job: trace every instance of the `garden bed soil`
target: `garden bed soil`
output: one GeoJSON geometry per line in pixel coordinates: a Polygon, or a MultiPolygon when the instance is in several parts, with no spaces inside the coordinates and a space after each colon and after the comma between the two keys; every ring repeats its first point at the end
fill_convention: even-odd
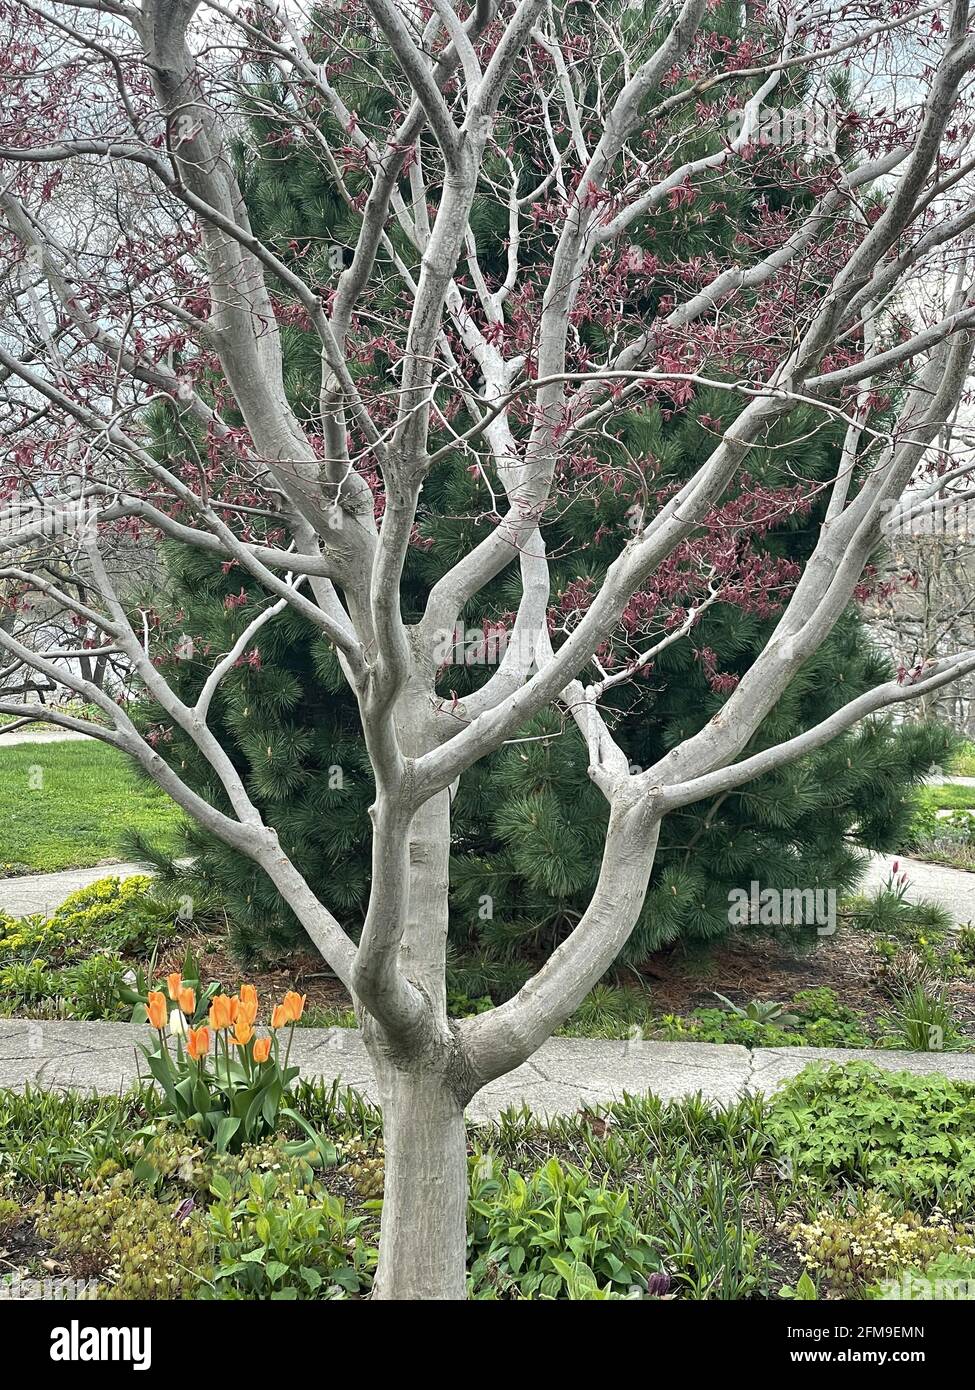
{"type": "MultiPolygon", "coordinates": [[[[741,1006],[753,1000],[789,1002],[798,991],[822,987],[833,989],[839,1001],[873,1023],[891,1007],[881,988],[874,938],[869,933],[841,926],[836,934],[811,947],[799,947],[789,939],[766,936],[753,930],[704,951],[688,951],[680,946],[649,956],[635,972],[649,996],[648,1003],[654,1014],[690,1015],[696,1008],[717,1006],[716,989],[741,1006]]],[[[199,958],[203,978],[218,980],[233,991],[245,980],[254,984],[262,1001],[278,1000],[290,988],[308,996],[306,1014],[325,1009],[349,1010],[351,1001],[343,985],[310,953],[294,953],[277,968],[242,969],[222,939],[209,936],[171,946],[159,962],[159,977],[180,968],[188,944],[199,958]]],[[[962,1031],[975,1037],[975,980],[960,979],[949,982],[948,993],[962,1031]]],[[[633,986],[633,970],[620,971],[619,984],[633,986]]]]}
{"type": "Polygon", "coordinates": [[[262,1004],[280,1001],[286,991],[294,989],[307,996],[306,1009],[308,1013],[318,1009],[351,1009],[350,997],[341,982],[327,970],[321,958],[308,953],[293,953],[277,968],[266,967],[246,969],[233,956],[225,939],[211,935],[182,940],[171,945],[161,954],[155,974],[160,978],[181,969],[188,948],[198,960],[203,981],[218,980],[230,992],[236,992],[242,982],[249,982],[255,986],[262,1004]]]}
{"type": "MultiPolygon", "coordinates": [[[[880,986],[879,963],[873,945],[876,938],[866,932],[840,927],[837,933],[809,949],[798,948],[789,941],[752,932],[716,946],[705,955],[685,952],[680,947],[650,957],[639,967],[640,978],[650,993],[653,1012],[686,1015],[696,1008],[719,1005],[713,991],[718,990],[739,1005],[754,1000],[789,1002],[798,991],[822,987],[833,989],[840,1003],[855,1010],[873,1023],[891,1007],[880,986]]],[[[947,991],[965,1033],[975,1033],[975,979],[950,981],[947,991]]]]}

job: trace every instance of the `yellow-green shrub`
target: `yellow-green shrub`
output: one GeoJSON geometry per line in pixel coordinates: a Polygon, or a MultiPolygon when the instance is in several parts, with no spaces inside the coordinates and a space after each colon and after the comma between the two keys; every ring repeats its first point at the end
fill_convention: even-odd
{"type": "Polygon", "coordinates": [[[104,1278],[106,1285],[104,1298],[121,1300],[174,1299],[193,1297],[198,1285],[193,1273],[208,1273],[210,1240],[196,1210],[180,1211],[181,1203],[161,1202],[136,1185],[132,1171],[114,1171],[115,1164],[107,1164],[79,1192],[57,1192],[51,1200],[42,1200],[35,1211],[39,1235],[50,1241],[58,1253],[68,1258],[78,1276],[104,1278]]]}
{"type": "Polygon", "coordinates": [[[936,1212],[925,1221],[913,1212],[893,1210],[883,1198],[873,1197],[862,1208],[838,1214],[830,1210],[820,1211],[813,1222],[796,1225],[791,1233],[792,1243],[808,1269],[839,1292],[848,1294],[899,1270],[912,1266],[923,1268],[941,1254],[951,1253],[966,1257],[975,1255],[975,1240],[970,1226],[953,1224],[936,1212]]]}
{"type": "Polygon", "coordinates": [[[143,949],[161,934],[166,934],[172,925],[170,911],[150,898],[149,892],[152,881],[147,875],[134,875],[125,879],[107,876],[70,894],[49,918],[38,915],[17,919],[0,913],[0,965],[42,956],[46,962],[64,965],[82,959],[95,949],[120,952],[143,949]]]}

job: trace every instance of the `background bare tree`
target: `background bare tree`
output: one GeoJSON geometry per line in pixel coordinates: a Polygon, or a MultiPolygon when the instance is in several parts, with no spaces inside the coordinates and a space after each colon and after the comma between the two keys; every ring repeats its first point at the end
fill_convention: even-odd
{"type": "MultiPolygon", "coordinates": [[[[465,1286],[466,1154],[463,1107],[483,1084],[522,1064],[577,1005],[618,953],[642,908],[662,817],[804,755],[878,710],[931,692],[975,668],[975,651],[931,662],[848,703],[801,737],[747,751],[756,729],[843,613],[877,545],[882,521],[937,442],[966,388],[975,326],[967,253],[974,215],[968,105],[975,47],[966,5],[789,4],[755,7],[747,40],[721,43],[706,0],[672,4],[370,0],[302,12],[293,4],[4,0],[0,201],[5,252],[23,273],[8,277],[0,354],[11,495],[29,474],[42,515],[7,519],[2,538],[8,603],[39,592],[127,662],[164,719],[191,735],[225,792],[227,810],[205,802],[137,729],[124,703],[3,627],[7,658],[98,707],[106,724],[56,716],[131,754],[190,815],[263,867],[354,998],[383,1099],[387,1174],[376,1298],[462,1298],[465,1286]],[[508,1003],[462,1023],[447,1017],[445,963],[451,790],[466,771],[551,705],[577,724],[610,813],[599,881],[584,917],[533,978],[508,1003]],[[713,719],[650,769],[632,770],[600,705],[604,694],[692,632],[698,611],[671,602],[658,579],[675,560],[695,566],[695,540],[720,503],[749,496],[748,457],[797,406],[847,422],[846,444],[821,526],[772,638],[713,719]],[[357,944],[314,896],[206,722],[214,692],[289,606],[312,622],[335,651],[356,698],[375,781],[371,900],[357,944]],[[600,586],[553,622],[543,524],[554,497],[577,486],[623,409],[679,408],[704,383],[741,403],[682,487],[635,472],[632,534],[600,586]],[[106,548],[128,530],[193,543],[262,582],[268,603],[214,662],[197,702],[184,705],[156,670],[152,621],[130,615],[106,564],[106,548]],[[234,167],[239,110],[258,63],[274,68],[288,96],[276,142],[310,142],[360,218],[355,247],[310,258],[306,273],[253,234],[234,167]],[[792,150],[790,196],[720,255],[661,270],[653,254],[653,212],[664,205],[719,218],[708,184],[762,152],[766,110],[799,94],[838,101],[840,121],[792,150]],[[484,478],[489,533],[431,588],[420,621],[404,622],[399,583],[427,477],[460,450],[484,478]],[[459,701],[440,688],[441,646],[471,597],[510,565],[518,593],[504,657],[472,696],[459,701]],[[296,314],[321,342],[321,394],[312,428],[288,404],[280,337],[296,314]],[[115,237],[80,238],[55,197],[64,169],[96,171],[100,215],[115,237]],[[359,112],[343,79],[351,59],[382,47],[397,63],[377,65],[374,85],[395,98],[389,130],[359,112]],[[503,274],[489,277],[471,212],[477,197],[494,199],[508,218],[503,274]],[[157,456],[143,422],[146,404],[168,400],[188,439],[188,461],[157,456]],[[601,659],[634,595],[646,596],[645,644],[615,669],[601,659]],[[870,113],[844,107],[834,79],[842,70],[897,99],[870,113]],[[910,315],[911,288],[937,274],[947,287],[935,311],[910,315]],[[383,382],[358,370],[380,339],[393,365],[383,382]]],[[[969,467],[963,450],[933,466],[935,478],[969,467]]]]}

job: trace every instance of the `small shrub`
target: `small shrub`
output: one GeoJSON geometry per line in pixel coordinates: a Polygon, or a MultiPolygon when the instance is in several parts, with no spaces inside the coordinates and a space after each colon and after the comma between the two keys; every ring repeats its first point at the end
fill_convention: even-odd
{"type": "Polygon", "coordinates": [[[855,1011],[840,1003],[834,991],[824,986],[796,992],[792,1006],[798,1016],[798,1027],[805,1045],[824,1047],[870,1047],[873,1040],[863,1021],[855,1011]]]}
{"type": "Polygon", "coordinates": [[[617,987],[602,983],[595,986],[560,1031],[563,1035],[622,1039],[629,1036],[635,1025],[639,1026],[647,1022],[648,994],[643,990],[630,987],[617,987]]]}
{"type": "Polygon", "coordinates": [[[655,1038],[670,1041],[692,1041],[739,1044],[749,1048],[799,1046],[804,1044],[804,1038],[797,1031],[743,1016],[724,1009],[706,1007],[695,1009],[687,1019],[674,1015],[664,1015],[654,1024],[653,1031],[655,1038]]]}
{"type": "Polygon", "coordinates": [[[798,992],[788,1010],[783,1004],[754,1000],[744,1007],[732,1005],[727,1009],[698,1008],[686,1019],[671,1015],[662,1016],[653,1027],[654,1036],[671,1041],[690,1040],[719,1043],[736,1043],[750,1048],[796,1046],[846,1047],[871,1047],[874,1041],[863,1020],[852,1010],[840,1004],[832,989],[818,988],[798,992]]]}
{"type": "Polygon", "coordinates": [[[877,943],[878,952],[881,956],[883,963],[878,975],[878,983],[883,993],[892,1001],[898,1001],[910,990],[918,988],[928,991],[936,988],[938,981],[938,973],[926,955],[909,947],[902,947],[892,941],[882,941],[877,943]]]}
{"type": "Polygon", "coordinates": [[[869,1063],[857,1061],[842,1065],[811,1065],[785,1085],[772,1099],[766,1129],[781,1156],[790,1159],[793,1171],[828,1183],[859,1182],[929,1205],[975,1205],[975,1088],[937,1075],[919,1076],[904,1072],[886,1073],[869,1063]]]}
{"type": "Polygon", "coordinates": [[[960,1032],[950,1003],[943,988],[938,990],[929,989],[920,984],[915,984],[895,998],[892,1012],[881,1020],[881,1042],[883,1046],[921,1052],[934,1052],[963,1050],[972,1044],[960,1032]]]}
{"type": "Polygon", "coordinates": [[[61,972],[59,979],[60,992],[65,1000],[65,1011],[70,1017],[81,1020],[122,1019],[126,1012],[120,998],[119,992],[125,980],[129,967],[117,954],[96,954],[80,964],[61,972]]]}
{"type": "Polygon", "coordinates": [[[297,1190],[285,1174],[250,1173],[245,1196],[238,1201],[233,1185],[226,1177],[215,1176],[211,1189],[217,1200],[208,1211],[208,1223],[215,1250],[214,1270],[206,1292],[196,1294],[220,1299],[332,1299],[359,1295],[370,1287],[378,1252],[358,1235],[366,1217],[347,1219],[342,1201],[323,1192],[312,1195],[297,1190]]]}
{"type": "Polygon", "coordinates": [[[131,1171],[114,1171],[115,1164],[108,1164],[100,1175],[86,1181],[80,1192],[57,1192],[51,1200],[41,1201],[37,1210],[37,1229],[59,1254],[68,1257],[77,1275],[102,1278],[107,1282],[106,1298],[119,1300],[176,1299],[194,1297],[197,1287],[197,1274],[208,1271],[209,1237],[198,1213],[186,1204],[163,1203],[137,1187],[131,1171]]]}
{"type": "Polygon", "coordinates": [[[0,992],[5,1010],[15,1010],[56,996],[59,991],[57,974],[48,970],[46,961],[38,958],[28,962],[15,962],[0,971],[0,992]]]}
{"type": "Polygon", "coordinates": [[[971,1259],[975,1254],[971,1231],[936,1216],[926,1222],[914,1212],[894,1212],[883,1199],[873,1198],[861,1209],[842,1214],[827,1210],[820,1211],[812,1222],[797,1225],[791,1232],[792,1243],[808,1269],[842,1296],[856,1295],[874,1281],[913,1265],[924,1268],[939,1255],[952,1253],[971,1259]]]}
{"type": "Polygon", "coordinates": [[[482,1176],[483,1160],[474,1160],[469,1219],[469,1284],[472,1297],[479,1299],[566,1299],[574,1264],[584,1264],[595,1282],[625,1294],[633,1286],[646,1290],[648,1276],[660,1267],[650,1239],[635,1223],[628,1190],[612,1191],[605,1184],[595,1185],[588,1172],[551,1159],[526,1180],[518,1171],[508,1170],[500,1177],[482,1176]]]}
{"type": "Polygon", "coordinates": [[[75,964],[85,959],[94,951],[131,955],[144,953],[174,932],[174,918],[169,908],[153,899],[150,892],[152,880],[144,875],[134,875],[124,879],[109,875],[70,894],[50,917],[36,915],[18,919],[0,915],[0,966],[42,957],[54,966],[75,964]]]}

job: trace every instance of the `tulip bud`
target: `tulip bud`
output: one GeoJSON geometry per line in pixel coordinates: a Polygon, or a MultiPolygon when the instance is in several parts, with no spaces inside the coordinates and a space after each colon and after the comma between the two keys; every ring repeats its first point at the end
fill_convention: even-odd
{"type": "Polygon", "coordinates": [[[161,1030],[165,1027],[168,1020],[168,1013],[166,997],[161,991],[149,991],[147,998],[147,1010],[148,1020],[154,1029],[161,1030]]]}

